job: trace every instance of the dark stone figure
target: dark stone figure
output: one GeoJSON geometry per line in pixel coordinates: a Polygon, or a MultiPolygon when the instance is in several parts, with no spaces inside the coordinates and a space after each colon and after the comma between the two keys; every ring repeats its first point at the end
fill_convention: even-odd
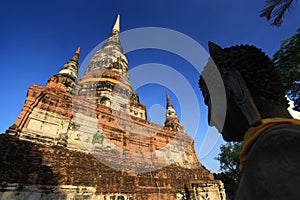
{"type": "Polygon", "coordinates": [[[241,164],[241,173],[237,191],[236,189],[235,199],[240,200],[262,200],[274,199],[278,200],[295,199],[300,199],[300,193],[298,190],[300,186],[300,120],[292,119],[287,110],[288,104],[280,78],[273,64],[268,57],[259,49],[253,46],[244,45],[227,48],[222,48],[210,42],[209,49],[211,57],[208,62],[200,77],[199,83],[204,99],[209,111],[209,124],[216,127],[226,141],[244,141],[243,148],[240,158],[241,164]],[[222,87],[225,92],[224,98],[212,96],[212,90],[221,91],[222,87]],[[217,81],[218,77],[214,72],[213,67],[216,67],[220,74],[221,84],[217,81]],[[222,109],[225,110],[224,118],[222,121],[222,109]]]}

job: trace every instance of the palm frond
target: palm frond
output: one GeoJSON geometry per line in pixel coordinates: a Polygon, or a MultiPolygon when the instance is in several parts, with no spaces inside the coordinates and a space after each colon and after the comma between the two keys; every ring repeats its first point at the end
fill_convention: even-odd
{"type": "Polygon", "coordinates": [[[283,0],[268,0],[266,1],[266,5],[265,7],[261,12],[260,17],[264,17],[268,20],[270,20],[272,15],[272,13],[275,7],[282,1],[285,1],[283,0]]]}
{"type": "Polygon", "coordinates": [[[280,26],[282,24],[282,20],[284,15],[286,11],[290,9],[292,4],[294,0],[267,0],[265,8],[261,11],[260,17],[264,17],[268,20],[274,19],[273,20],[272,25],[276,26],[280,26]]]}

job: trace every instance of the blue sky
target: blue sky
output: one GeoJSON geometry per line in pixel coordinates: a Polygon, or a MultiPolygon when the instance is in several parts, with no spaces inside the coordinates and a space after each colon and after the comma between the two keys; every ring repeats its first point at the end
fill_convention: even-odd
{"type": "MultiPolygon", "coordinates": [[[[180,1],[176,0],[159,0],[145,1],[127,0],[93,1],[74,0],[72,1],[8,1],[0,3],[0,38],[1,50],[0,55],[1,75],[0,84],[2,95],[0,106],[0,132],[4,132],[16,119],[24,104],[28,87],[33,84],[45,85],[47,79],[56,73],[72,56],[79,44],[81,48],[80,63],[93,48],[108,37],[110,33],[117,14],[121,14],[121,31],[144,27],[159,27],[166,28],[180,32],[195,40],[207,50],[207,41],[212,41],[224,47],[239,44],[251,44],[263,49],[271,57],[279,48],[281,40],[288,38],[294,34],[299,26],[300,12],[300,4],[296,3],[290,13],[286,13],[282,27],[271,27],[265,19],[259,17],[259,11],[263,9],[264,1],[234,0],[230,1],[218,0],[207,1],[199,0],[180,1]]],[[[145,49],[128,53],[129,69],[148,63],[159,63],[170,66],[182,74],[191,84],[199,101],[199,107],[201,112],[199,128],[195,137],[195,148],[199,157],[201,146],[207,131],[206,108],[203,104],[197,85],[199,74],[188,62],[169,52],[158,50],[145,49]]],[[[137,89],[141,102],[147,106],[151,120],[162,124],[165,117],[154,117],[164,114],[163,108],[165,104],[165,92],[167,88],[156,84],[146,85],[137,89]]],[[[207,168],[213,171],[218,171],[218,162],[213,159],[218,153],[219,146],[225,142],[219,137],[217,143],[209,154],[200,160],[207,168]]],[[[181,118],[180,103],[176,94],[171,92],[170,96],[181,118]]],[[[183,124],[189,131],[189,124],[183,124]]]]}

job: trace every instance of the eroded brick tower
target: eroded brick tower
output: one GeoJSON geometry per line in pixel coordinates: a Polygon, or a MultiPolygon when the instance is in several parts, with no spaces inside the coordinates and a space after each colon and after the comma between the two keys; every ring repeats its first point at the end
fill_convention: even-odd
{"type": "Polygon", "coordinates": [[[207,194],[212,199],[226,199],[222,183],[214,179],[212,175],[201,165],[196,156],[193,139],[184,132],[184,128],[180,123],[168,94],[166,98],[166,120],[164,126],[149,122],[146,115],[146,107],[140,103],[138,95],[131,87],[128,71],[128,62],[122,48],[120,40],[120,17],[118,16],[111,34],[100,50],[97,51],[91,59],[83,76],[78,79],[78,60],[80,52],[80,47],[68,63],[64,65],[60,71],[49,79],[46,86],[33,85],[29,88],[24,108],[14,124],[10,127],[5,135],[1,135],[1,155],[4,155],[0,164],[5,168],[0,174],[0,179],[2,183],[0,197],[14,198],[18,195],[29,196],[40,198],[85,199],[179,199],[187,198],[194,199],[204,199],[207,194]]]}

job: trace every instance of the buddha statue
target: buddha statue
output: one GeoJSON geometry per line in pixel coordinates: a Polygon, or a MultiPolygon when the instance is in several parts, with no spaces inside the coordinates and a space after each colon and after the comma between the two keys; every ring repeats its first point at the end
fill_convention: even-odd
{"type": "Polygon", "coordinates": [[[208,107],[209,124],[216,127],[226,141],[243,141],[242,151],[240,157],[240,166],[241,172],[238,187],[236,190],[235,199],[242,200],[265,199],[299,199],[299,195],[297,189],[300,184],[300,121],[292,118],[287,110],[288,103],[285,97],[285,91],[277,71],[274,65],[268,56],[259,49],[253,46],[245,45],[233,46],[229,48],[223,48],[209,41],[209,50],[211,56],[200,77],[199,86],[202,92],[205,103],[208,107]],[[212,98],[212,92],[224,89],[226,95],[212,98]],[[218,77],[213,69],[215,66],[220,76],[221,83],[217,81],[218,77]]]}

